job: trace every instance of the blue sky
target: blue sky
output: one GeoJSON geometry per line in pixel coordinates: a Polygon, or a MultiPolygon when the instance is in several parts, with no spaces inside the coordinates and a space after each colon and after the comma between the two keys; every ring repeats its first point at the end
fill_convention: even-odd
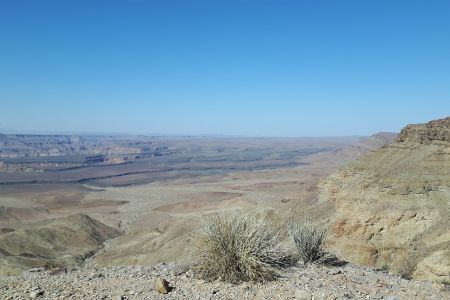
{"type": "Polygon", "coordinates": [[[142,1],[135,0],[121,1],[14,1],[0,0],[0,127],[25,131],[98,132],[180,134],[217,134],[261,136],[310,136],[365,135],[381,131],[398,131],[407,123],[422,122],[450,115],[450,1],[230,1],[142,1]]]}

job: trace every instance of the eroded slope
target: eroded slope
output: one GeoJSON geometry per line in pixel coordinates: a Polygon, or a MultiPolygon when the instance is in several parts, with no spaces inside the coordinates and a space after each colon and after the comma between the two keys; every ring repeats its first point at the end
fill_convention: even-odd
{"type": "Polygon", "coordinates": [[[413,272],[414,277],[422,279],[445,280],[450,279],[450,137],[450,118],[430,122],[426,124],[410,125],[403,129],[396,142],[360,158],[326,179],[321,185],[320,202],[333,204],[334,210],[331,219],[329,245],[352,262],[387,267],[396,272],[413,272]]]}
{"type": "Polygon", "coordinates": [[[85,215],[80,214],[52,220],[36,226],[9,231],[0,235],[0,259],[2,266],[0,272],[4,274],[16,273],[34,266],[59,266],[76,265],[92,254],[96,250],[107,240],[119,236],[119,231],[85,215]]]}

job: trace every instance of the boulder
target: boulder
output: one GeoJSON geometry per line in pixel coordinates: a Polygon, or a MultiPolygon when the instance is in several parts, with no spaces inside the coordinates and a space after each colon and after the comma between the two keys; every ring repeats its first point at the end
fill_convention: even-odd
{"type": "Polygon", "coordinates": [[[155,281],[154,286],[155,290],[160,293],[162,294],[166,294],[170,292],[170,289],[169,282],[163,278],[157,278],[155,281]]]}

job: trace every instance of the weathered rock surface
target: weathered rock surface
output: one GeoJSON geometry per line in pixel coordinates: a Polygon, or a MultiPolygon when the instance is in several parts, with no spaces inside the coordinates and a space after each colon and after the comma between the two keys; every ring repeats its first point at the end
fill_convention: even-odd
{"type": "Polygon", "coordinates": [[[135,266],[131,267],[110,267],[99,269],[85,268],[74,270],[56,275],[50,275],[50,271],[36,272],[36,277],[31,278],[27,276],[5,277],[0,277],[0,294],[3,299],[28,299],[31,292],[38,291],[42,292],[36,299],[190,299],[323,299],[450,299],[450,289],[442,284],[407,280],[368,268],[348,264],[341,267],[329,267],[317,265],[300,266],[285,270],[279,280],[266,283],[246,283],[235,285],[227,284],[220,282],[207,282],[189,277],[183,272],[179,272],[180,266],[174,265],[161,264],[154,267],[135,266]],[[169,294],[162,294],[154,289],[154,281],[162,277],[167,278],[173,287],[169,294]],[[91,273],[100,273],[104,275],[97,278],[91,278],[91,273]],[[329,272],[336,268],[340,272],[329,272]]]}
{"type": "Polygon", "coordinates": [[[328,245],[349,261],[357,263],[388,268],[392,271],[404,274],[410,273],[416,278],[443,281],[450,280],[450,214],[450,118],[419,125],[407,125],[400,134],[397,142],[381,148],[351,163],[322,182],[319,202],[333,205],[333,211],[330,221],[330,234],[328,245]]]}

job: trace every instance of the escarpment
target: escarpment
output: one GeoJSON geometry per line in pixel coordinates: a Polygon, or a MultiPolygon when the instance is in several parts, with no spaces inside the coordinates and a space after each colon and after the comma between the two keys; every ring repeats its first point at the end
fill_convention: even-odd
{"type": "Polygon", "coordinates": [[[387,268],[394,272],[420,279],[428,279],[442,281],[450,279],[450,117],[423,124],[405,126],[399,135],[397,141],[358,159],[327,178],[321,183],[319,201],[333,204],[333,212],[330,222],[330,236],[327,244],[345,258],[353,262],[387,268]]]}

